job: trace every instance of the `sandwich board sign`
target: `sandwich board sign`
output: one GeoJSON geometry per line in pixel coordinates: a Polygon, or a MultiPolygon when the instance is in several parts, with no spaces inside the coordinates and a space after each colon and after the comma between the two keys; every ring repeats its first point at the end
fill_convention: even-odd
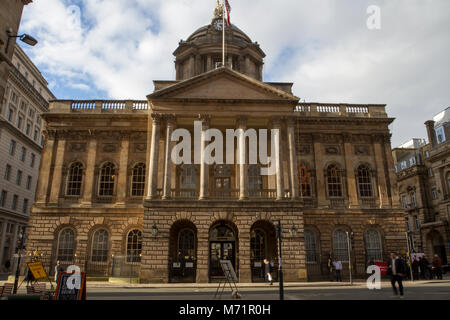
{"type": "Polygon", "coordinates": [[[54,300],[86,300],[86,272],[74,273],[60,272],[58,279],[54,300]]]}
{"type": "Polygon", "coordinates": [[[33,275],[33,276],[35,280],[39,280],[41,279],[48,278],[48,276],[43,266],[42,262],[38,261],[36,262],[30,262],[26,264],[33,275]]]}
{"type": "Polygon", "coordinates": [[[214,296],[214,298],[221,297],[224,291],[226,286],[228,285],[232,292],[232,297],[235,298],[239,298],[241,297],[238,290],[236,283],[238,279],[232,264],[231,261],[227,260],[220,260],[220,264],[225,277],[225,279],[219,283],[219,285],[214,296]]]}

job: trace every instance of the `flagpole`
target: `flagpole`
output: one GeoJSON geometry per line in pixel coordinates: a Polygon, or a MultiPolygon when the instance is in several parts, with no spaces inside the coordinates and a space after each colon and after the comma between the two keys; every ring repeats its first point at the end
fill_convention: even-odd
{"type": "Polygon", "coordinates": [[[222,65],[224,68],[225,64],[225,0],[223,0],[222,6],[223,12],[222,14],[223,18],[223,25],[222,23],[223,33],[222,50],[222,65]]]}

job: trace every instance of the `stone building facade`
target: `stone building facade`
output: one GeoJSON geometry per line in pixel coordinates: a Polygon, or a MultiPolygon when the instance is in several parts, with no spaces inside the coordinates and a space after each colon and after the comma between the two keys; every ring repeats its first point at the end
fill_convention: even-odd
{"type": "MultiPolygon", "coordinates": [[[[135,276],[142,282],[214,282],[221,276],[219,259],[231,260],[241,282],[262,281],[262,259],[267,258],[279,265],[274,219],[279,219],[283,230],[282,254],[285,280],[296,281],[327,277],[326,264],[329,254],[336,256],[348,266],[349,259],[356,274],[364,275],[368,259],[384,260],[391,250],[400,251],[405,248],[403,211],[399,204],[388,126],[394,120],[387,116],[384,105],[362,105],[301,103],[292,92],[292,83],[266,83],[262,81],[262,65],[264,54],[257,44],[235,26],[226,27],[227,47],[231,56],[224,65],[217,65],[214,58],[221,55],[220,16],[216,15],[210,24],[198,30],[175,50],[177,79],[173,81],[154,81],[155,91],[142,101],[52,101],[45,119],[48,124],[36,200],[31,217],[32,230],[28,238],[28,250],[40,252],[52,266],[57,259],[66,264],[76,264],[89,273],[116,277],[135,276]],[[274,175],[263,175],[261,170],[269,166],[264,155],[255,163],[207,163],[200,161],[211,149],[207,129],[214,129],[215,157],[221,148],[226,152],[226,143],[217,144],[217,137],[231,129],[254,130],[257,138],[268,142],[268,153],[280,167],[274,175]],[[182,129],[192,137],[177,142],[192,146],[192,151],[176,152],[178,131],[182,129]],[[178,164],[171,161],[174,152],[187,160],[178,164]],[[260,130],[269,129],[267,137],[260,130]]],[[[236,148],[237,144],[245,145],[246,139],[237,138],[230,159],[244,158],[250,160],[245,148],[236,148]]]]}
{"type": "Polygon", "coordinates": [[[422,139],[415,139],[393,150],[393,156],[395,163],[400,197],[402,205],[405,211],[405,221],[411,248],[416,252],[423,252],[429,259],[436,254],[440,256],[444,263],[448,263],[448,258],[450,254],[450,229],[449,225],[450,217],[450,175],[449,158],[450,154],[448,137],[450,137],[450,109],[448,108],[434,117],[434,119],[425,123],[428,135],[428,144],[422,139]]]}

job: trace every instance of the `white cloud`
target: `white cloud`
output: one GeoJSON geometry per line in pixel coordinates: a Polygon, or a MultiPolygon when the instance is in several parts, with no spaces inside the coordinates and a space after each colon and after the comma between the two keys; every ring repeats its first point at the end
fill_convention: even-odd
{"type": "MultiPolygon", "coordinates": [[[[449,105],[448,76],[450,72],[450,40],[448,36],[450,4],[449,0],[377,0],[343,1],[325,0],[271,1],[231,0],[232,22],[247,33],[266,52],[265,77],[271,81],[290,81],[295,83],[295,94],[309,101],[364,103],[387,103],[390,116],[397,118],[394,125],[394,146],[413,136],[425,136],[424,122],[449,105]],[[371,31],[366,28],[367,15],[366,10],[369,5],[381,6],[381,30],[371,31]]],[[[133,98],[142,99],[153,90],[153,79],[173,79],[175,75],[172,54],[180,39],[185,39],[200,26],[209,23],[215,4],[214,0],[82,0],[81,25],[71,24],[78,17],[67,7],[76,2],[65,0],[34,1],[25,8],[21,29],[38,37],[39,46],[27,51],[40,68],[66,85],[81,84],[106,92],[111,98],[133,98]]]]}

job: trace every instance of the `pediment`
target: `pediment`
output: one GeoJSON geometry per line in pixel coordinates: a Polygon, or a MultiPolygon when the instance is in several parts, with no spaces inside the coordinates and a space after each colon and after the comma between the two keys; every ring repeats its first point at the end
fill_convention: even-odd
{"type": "Polygon", "coordinates": [[[173,85],[157,91],[147,97],[151,100],[165,99],[186,100],[245,100],[278,101],[282,100],[295,102],[300,99],[292,95],[275,87],[234,71],[228,68],[220,68],[187,80],[179,82],[173,85]]]}

